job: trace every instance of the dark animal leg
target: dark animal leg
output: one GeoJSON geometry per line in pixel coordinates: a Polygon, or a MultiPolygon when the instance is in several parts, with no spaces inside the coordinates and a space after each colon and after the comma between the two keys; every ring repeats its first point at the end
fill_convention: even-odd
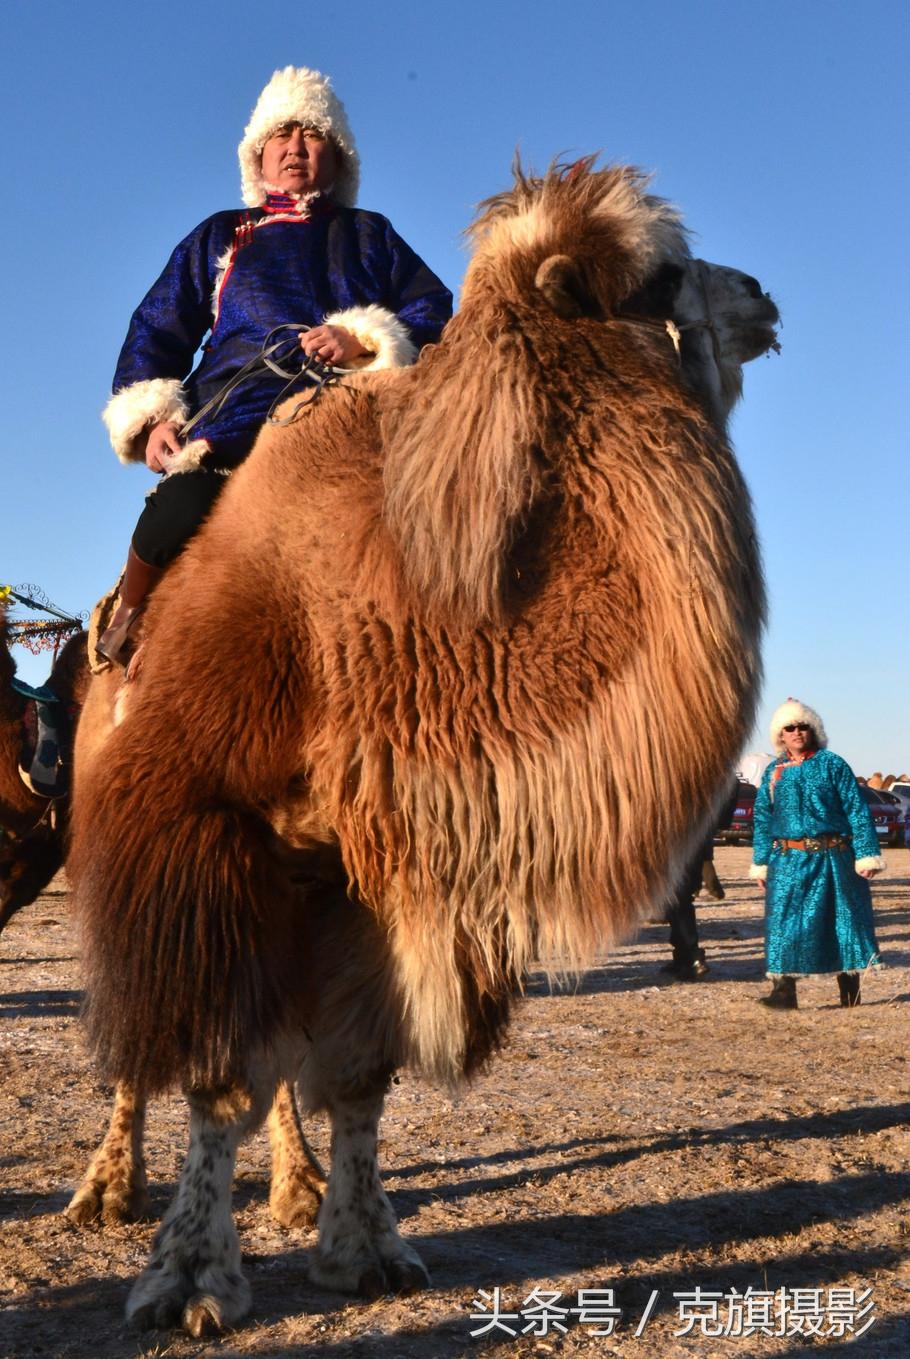
{"type": "Polygon", "coordinates": [[[107,1223],[119,1223],[147,1216],[149,1207],[145,1161],[142,1149],[146,1104],[131,1087],[120,1083],[115,1092],[115,1101],[109,1128],[101,1146],[92,1159],[86,1174],[65,1211],[66,1216],[75,1224],[83,1224],[100,1217],[107,1223]]]}
{"type": "Polygon", "coordinates": [[[196,1339],[237,1324],[249,1309],[252,1293],[241,1269],[240,1244],[231,1214],[231,1189],[237,1149],[240,1141],[261,1123],[274,1087],[274,1077],[251,1091],[236,1088],[222,1093],[194,1090],[188,1094],[190,1109],[190,1145],[176,1194],[156,1235],[149,1263],[134,1285],[127,1304],[127,1319],[138,1328],[169,1328],[179,1324],[196,1339]]]}
{"type": "Polygon", "coordinates": [[[380,1181],[377,1159],[378,1121],[382,1111],[384,1090],[368,1096],[343,1098],[337,1096],[329,1103],[332,1123],[332,1163],[326,1196],[319,1214],[319,1241],[309,1261],[309,1275],[315,1282],[330,1288],[371,1298],[387,1293],[409,1293],[429,1285],[429,1275],[418,1254],[400,1237],[395,1216],[380,1181]]]}
{"type": "Polygon", "coordinates": [[[48,884],[63,863],[63,835],[53,830],[42,827],[15,839],[5,837],[0,827],[0,933],[15,913],[32,903],[48,884]]]}
{"type": "Polygon", "coordinates": [[[304,1134],[291,1085],[280,1080],[268,1118],[272,1155],[272,1172],[269,1205],[273,1217],[284,1227],[313,1226],[326,1191],[326,1177],[304,1134]]]}

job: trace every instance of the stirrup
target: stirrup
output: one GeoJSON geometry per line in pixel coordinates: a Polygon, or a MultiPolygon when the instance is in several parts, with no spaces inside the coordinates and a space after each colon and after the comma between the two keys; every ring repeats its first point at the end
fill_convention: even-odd
{"type": "Polygon", "coordinates": [[[110,625],[96,643],[96,651],[107,660],[115,664],[126,667],[129,661],[131,653],[129,649],[130,632],[142,609],[142,605],[132,607],[120,604],[110,625]]]}

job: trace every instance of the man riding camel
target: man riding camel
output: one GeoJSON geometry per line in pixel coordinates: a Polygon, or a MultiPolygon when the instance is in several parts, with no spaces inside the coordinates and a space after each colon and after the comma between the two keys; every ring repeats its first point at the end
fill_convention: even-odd
{"type": "Polygon", "coordinates": [[[106,659],[125,665],[130,655],[130,629],[153,586],[211,509],[229,473],[247,456],[287,377],[263,368],[219,404],[212,401],[260,351],[273,328],[283,325],[310,326],[299,337],[305,355],[321,364],[374,370],[412,363],[423,345],[437,341],[452,310],[451,293],[380,214],[356,208],[360,161],[344,107],[325,76],[311,69],[288,67],[275,72],[259,97],[238,149],[245,210],[221,211],[206,219],[176,247],[163,272],[134,313],[117,366],[111,398],[103,415],[114,449],[123,463],[143,461],[163,478],[149,496],[132,539],[116,612],[96,648],[106,659]],[[193,358],[201,346],[203,356],[191,372],[193,358]]]}

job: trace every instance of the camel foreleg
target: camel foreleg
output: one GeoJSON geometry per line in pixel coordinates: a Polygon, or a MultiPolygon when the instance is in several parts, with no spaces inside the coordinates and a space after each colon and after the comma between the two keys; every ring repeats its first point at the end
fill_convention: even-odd
{"type": "Polygon", "coordinates": [[[330,1104],[332,1128],[332,1161],[326,1196],[319,1214],[319,1241],[309,1261],[309,1273],[313,1281],[330,1288],[374,1298],[386,1293],[409,1293],[429,1285],[429,1274],[417,1253],[401,1237],[393,1211],[380,1180],[377,1157],[378,1125],[383,1106],[384,1090],[364,1097],[333,1098],[330,1104]]]}
{"type": "Polygon", "coordinates": [[[240,1243],[231,1213],[231,1191],[237,1149],[241,1140],[263,1121],[274,1086],[271,1080],[250,1091],[237,1088],[222,1093],[194,1090],[187,1095],[190,1106],[190,1144],[176,1194],[156,1235],[149,1263],[132,1288],[126,1310],[128,1320],[139,1329],[181,1326],[195,1339],[237,1324],[249,1309],[252,1293],[241,1269],[240,1243]]]}
{"type": "Polygon", "coordinates": [[[73,1222],[81,1225],[100,1217],[106,1223],[112,1224],[135,1220],[148,1215],[149,1205],[146,1170],[143,1148],[146,1103],[129,1085],[119,1084],[115,1092],[115,1100],[108,1132],[65,1211],[65,1215],[73,1222]]]}

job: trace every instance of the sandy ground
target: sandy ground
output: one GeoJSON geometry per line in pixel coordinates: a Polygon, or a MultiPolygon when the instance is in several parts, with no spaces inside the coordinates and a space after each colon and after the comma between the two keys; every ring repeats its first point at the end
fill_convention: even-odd
{"type": "MultiPolygon", "coordinates": [[[[312,1234],[279,1229],[267,1211],[268,1146],[262,1133],[242,1149],[234,1198],[254,1310],[244,1327],[218,1341],[199,1342],[167,1333],[132,1334],[121,1320],[126,1293],[148,1250],[155,1224],[75,1229],[60,1215],[106,1125],[108,1093],[94,1076],[79,1031],[79,970],[63,880],[12,923],[0,939],[0,1350],[1,1359],[123,1359],[127,1356],[304,1356],[436,1359],[465,1355],[785,1356],[850,1347],[851,1356],[910,1356],[910,1150],[907,1034],[910,1014],[910,850],[889,852],[890,872],[873,888],[886,969],[866,981],[860,1009],[841,1011],[831,977],[804,982],[795,1014],[764,1010],[760,895],[746,877],[749,850],[723,847],[716,854],[727,901],[699,907],[711,974],[699,984],[671,984],[657,970],[668,955],[665,926],[648,926],[568,994],[554,994],[535,976],[506,1048],[487,1073],[455,1102],[404,1073],[388,1100],[381,1154],[385,1181],[404,1231],[431,1269],[433,1288],[416,1297],[365,1304],[316,1290],[305,1275],[312,1234]],[[579,1319],[580,1289],[621,1311],[611,1334],[609,1313],[579,1319]]],[[[147,1135],[154,1208],[160,1215],[173,1189],[185,1146],[185,1107],[177,1097],[153,1106],[147,1135]]],[[[316,1150],[326,1154],[327,1129],[320,1120],[311,1129],[316,1150]]]]}

